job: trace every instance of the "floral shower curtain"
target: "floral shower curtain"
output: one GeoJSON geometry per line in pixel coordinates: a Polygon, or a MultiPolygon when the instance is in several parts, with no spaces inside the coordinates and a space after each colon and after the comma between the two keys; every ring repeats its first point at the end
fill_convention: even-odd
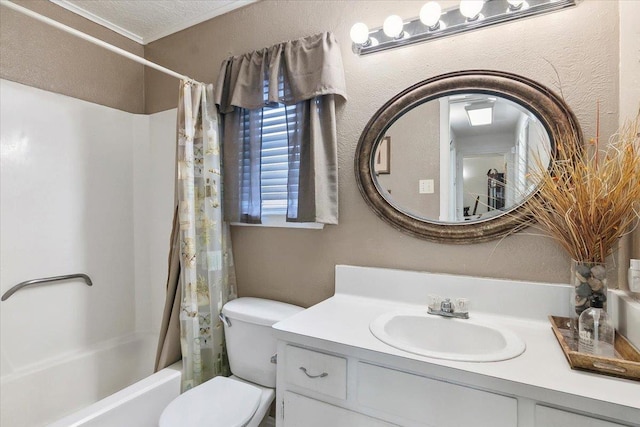
{"type": "Polygon", "coordinates": [[[213,86],[184,81],[181,85],[178,110],[177,172],[176,181],[177,210],[174,225],[168,287],[168,300],[165,309],[163,329],[166,333],[161,339],[156,370],[170,363],[171,356],[162,355],[163,350],[171,348],[171,334],[175,335],[179,317],[180,347],[183,363],[182,390],[187,390],[217,375],[229,375],[223,332],[223,326],[218,317],[224,303],[236,297],[235,276],[228,225],[222,221],[222,207],[221,158],[217,109],[213,102],[213,86]]]}

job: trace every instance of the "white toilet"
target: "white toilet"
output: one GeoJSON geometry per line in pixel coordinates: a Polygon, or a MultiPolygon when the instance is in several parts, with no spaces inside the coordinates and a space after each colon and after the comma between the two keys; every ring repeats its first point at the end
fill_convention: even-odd
{"type": "Polygon", "coordinates": [[[304,310],[294,305],[258,298],[238,298],[224,305],[222,312],[227,350],[232,377],[216,377],[184,393],[175,399],[164,409],[159,422],[159,427],[258,427],[266,415],[275,396],[276,368],[273,357],[276,353],[276,340],[273,336],[271,325],[304,310]]]}

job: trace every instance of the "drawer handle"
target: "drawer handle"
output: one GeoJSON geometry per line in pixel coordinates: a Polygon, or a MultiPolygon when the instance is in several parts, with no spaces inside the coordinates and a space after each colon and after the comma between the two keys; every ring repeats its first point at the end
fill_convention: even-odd
{"type": "Polygon", "coordinates": [[[328,373],[324,372],[318,375],[310,375],[305,367],[300,367],[299,369],[303,372],[304,372],[306,376],[313,379],[318,378],[323,378],[328,376],[328,373]]]}

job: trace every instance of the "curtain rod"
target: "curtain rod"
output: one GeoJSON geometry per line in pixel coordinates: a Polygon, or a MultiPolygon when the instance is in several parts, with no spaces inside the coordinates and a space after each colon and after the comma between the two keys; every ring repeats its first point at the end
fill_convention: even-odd
{"type": "Polygon", "coordinates": [[[28,16],[59,29],[111,51],[141,64],[157,70],[176,78],[193,82],[200,83],[189,77],[178,73],[120,48],[112,45],[101,40],[70,27],[52,19],[39,14],[31,10],[5,0],[1,0],[0,4],[28,16]]]}

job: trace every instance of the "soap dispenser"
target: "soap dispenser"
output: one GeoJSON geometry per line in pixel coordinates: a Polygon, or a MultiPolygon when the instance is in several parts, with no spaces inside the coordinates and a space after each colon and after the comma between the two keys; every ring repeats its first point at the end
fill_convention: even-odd
{"type": "Polygon", "coordinates": [[[614,346],[615,330],[606,312],[603,308],[606,296],[602,294],[593,294],[590,299],[590,303],[591,307],[582,312],[579,318],[579,352],[613,358],[615,355],[614,346]]]}

